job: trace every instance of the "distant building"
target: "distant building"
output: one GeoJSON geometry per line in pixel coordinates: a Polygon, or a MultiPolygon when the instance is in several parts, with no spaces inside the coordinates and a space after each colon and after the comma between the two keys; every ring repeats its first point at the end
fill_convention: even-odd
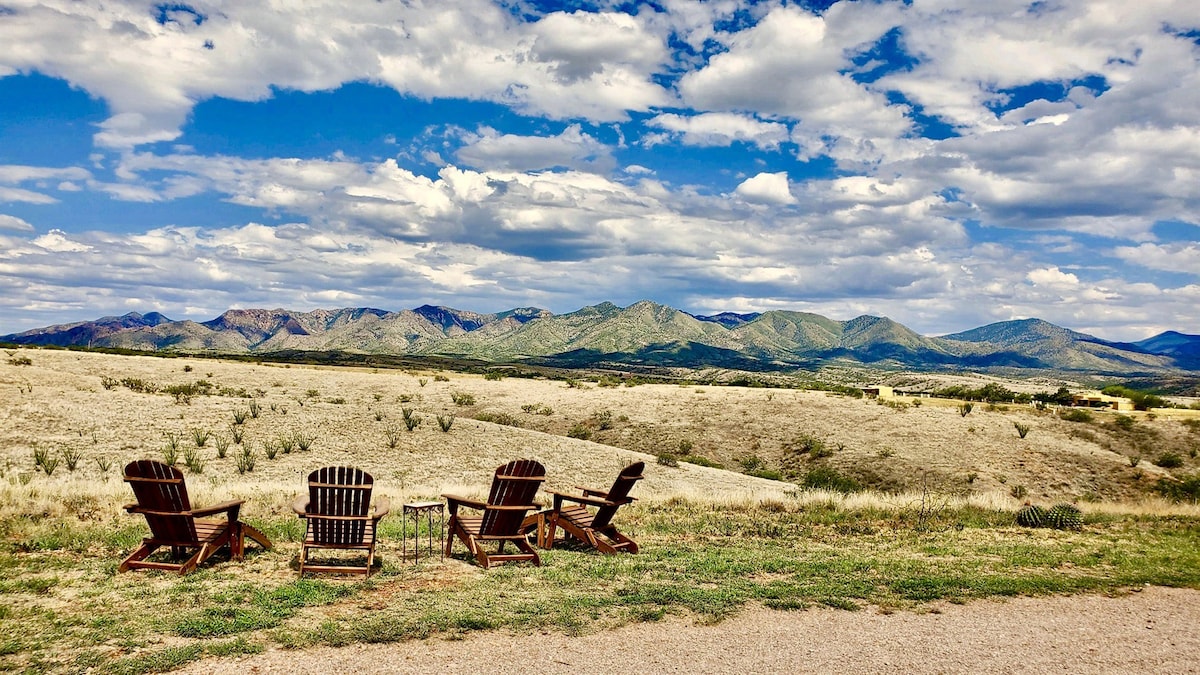
{"type": "Polygon", "coordinates": [[[868,398],[880,398],[889,399],[895,397],[895,393],[893,388],[888,386],[876,386],[863,389],[864,396],[868,398]]]}
{"type": "Polygon", "coordinates": [[[1136,408],[1129,398],[1108,396],[1098,391],[1093,390],[1073,393],[1071,406],[1094,408],[1109,408],[1115,411],[1132,411],[1136,408]]]}

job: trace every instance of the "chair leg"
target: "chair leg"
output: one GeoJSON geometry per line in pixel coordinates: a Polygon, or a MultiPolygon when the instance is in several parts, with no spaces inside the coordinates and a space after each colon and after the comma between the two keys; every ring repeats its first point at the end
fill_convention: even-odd
{"type": "Polygon", "coordinates": [[[540,557],[535,548],[531,546],[526,538],[523,537],[514,541],[514,544],[523,552],[531,556],[533,564],[536,566],[540,566],[540,557]]]}
{"type": "Polygon", "coordinates": [[[124,559],[118,568],[118,572],[123,572],[127,571],[131,568],[132,564],[144,559],[153,553],[160,545],[149,543],[143,540],[143,544],[124,559]]]}
{"type": "Polygon", "coordinates": [[[447,536],[444,549],[444,556],[451,556],[454,538],[458,536],[458,523],[457,516],[452,516],[450,519],[447,530],[447,536]]]}
{"type": "Polygon", "coordinates": [[[248,537],[259,544],[264,550],[268,550],[272,549],[273,545],[267,537],[259,530],[251,526],[244,523],[240,523],[240,527],[245,537],[248,537]]]}
{"type": "Polygon", "coordinates": [[[189,558],[181,565],[178,574],[181,576],[188,574],[196,569],[201,561],[206,559],[218,550],[219,546],[214,546],[211,544],[204,544],[189,558]]]}
{"type": "Polygon", "coordinates": [[[547,518],[543,540],[539,542],[539,545],[546,550],[551,550],[553,546],[556,537],[558,524],[558,513],[556,511],[547,518]]]}
{"type": "Polygon", "coordinates": [[[229,542],[231,559],[237,561],[243,561],[245,544],[244,541],[244,530],[241,523],[237,522],[231,526],[231,533],[229,542]]]}

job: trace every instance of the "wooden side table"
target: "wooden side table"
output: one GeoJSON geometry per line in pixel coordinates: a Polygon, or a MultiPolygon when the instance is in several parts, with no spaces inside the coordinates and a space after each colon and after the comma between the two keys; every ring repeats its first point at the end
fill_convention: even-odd
{"type": "Polygon", "coordinates": [[[429,558],[433,555],[433,512],[439,513],[438,542],[439,559],[444,561],[445,519],[445,505],[440,501],[405,503],[402,507],[402,557],[407,558],[407,523],[412,520],[414,527],[414,565],[419,561],[421,543],[419,529],[421,516],[425,516],[427,520],[427,547],[429,558]]]}

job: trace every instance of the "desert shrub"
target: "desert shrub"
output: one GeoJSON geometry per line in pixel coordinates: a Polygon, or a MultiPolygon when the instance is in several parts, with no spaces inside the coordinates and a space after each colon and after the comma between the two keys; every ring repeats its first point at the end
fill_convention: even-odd
{"type": "Polygon", "coordinates": [[[449,432],[455,420],[455,416],[451,415],[446,416],[438,415],[437,418],[437,422],[442,432],[449,432]]]}
{"type": "Polygon", "coordinates": [[[400,439],[400,428],[393,424],[388,424],[384,429],[384,434],[385,442],[388,448],[394,449],[399,445],[400,439]]]}
{"type": "Polygon", "coordinates": [[[520,419],[508,413],[504,412],[485,411],[475,415],[475,420],[486,422],[508,426],[517,427],[523,426],[520,419]]]}
{"type": "Polygon", "coordinates": [[[256,419],[260,416],[262,410],[261,406],[257,400],[251,400],[248,405],[248,411],[251,418],[256,419]]]}
{"type": "Polygon", "coordinates": [[[832,467],[820,466],[807,470],[799,483],[805,488],[830,490],[846,494],[863,491],[863,487],[858,481],[842,474],[832,467]]]}
{"type": "Polygon", "coordinates": [[[211,436],[211,432],[205,429],[197,428],[193,428],[191,431],[193,441],[196,447],[204,447],[207,443],[211,436]]]}
{"type": "Polygon", "coordinates": [[[1200,473],[1176,478],[1165,477],[1159,479],[1154,488],[1162,496],[1173,501],[1182,502],[1200,503],[1200,473]]]}
{"type": "Polygon", "coordinates": [[[1031,428],[1029,425],[1024,424],[1017,422],[1012,423],[1018,434],[1019,438],[1024,439],[1027,435],[1031,428]]]}
{"type": "Polygon", "coordinates": [[[347,400],[343,397],[334,397],[327,399],[328,403],[336,405],[343,405],[347,403],[347,400]]]}
{"type": "Polygon", "coordinates": [[[764,459],[755,454],[749,454],[736,459],[745,474],[761,478],[773,480],[783,480],[783,474],[778,470],[770,468],[764,459]]]}
{"type": "Polygon", "coordinates": [[[1028,492],[1027,488],[1023,485],[1015,485],[1010,488],[1010,493],[1014,498],[1021,499],[1025,498],[1028,492]]]}
{"type": "Polygon", "coordinates": [[[263,453],[267,459],[272,460],[276,457],[280,449],[280,446],[269,440],[262,442],[263,453]]]}
{"type": "Polygon", "coordinates": [[[32,361],[30,357],[24,356],[18,356],[9,359],[8,362],[9,364],[19,366],[28,366],[32,365],[32,361]]]}
{"type": "Polygon", "coordinates": [[[577,439],[586,440],[590,438],[592,434],[592,430],[585,425],[580,423],[581,424],[576,424],[568,430],[567,435],[568,437],[577,439]]]}
{"type": "Polygon", "coordinates": [[[106,390],[111,390],[120,384],[120,381],[115,378],[108,376],[101,376],[101,386],[106,390]]]}
{"type": "Polygon", "coordinates": [[[783,448],[787,453],[794,454],[808,454],[813,457],[818,458],[829,456],[831,452],[827,452],[827,446],[823,440],[814,436],[807,434],[800,434],[791,440],[783,443],[783,448]]]}
{"type": "Polygon", "coordinates": [[[449,382],[449,378],[447,376],[440,374],[436,374],[433,379],[436,382],[449,382]]]}
{"type": "Polygon", "coordinates": [[[679,467],[679,461],[670,453],[663,452],[658,454],[656,458],[657,464],[669,467],[679,467]]]}
{"type": "Polygon", "coordinates": [[[277,437],[276,444],[284,454],[290,454],[295,447],[295,438],[294,434],[281,434],[277,437]]]}
{"type": "Polygon", "coordinates": [[[466,392],[455,391],[450,393],[453,404],[460,406],[467,406],[474,405],[476,402],[474,395],[466,392]]]}
{"type": "Polygon", "coordinates": [[[1093,416],[1091,412],[1085,409],[1072,408],[1072,409],[1062,410],[1058,416],[1062,419],[1070,422],[1089,423],[1093,421],[1093,416]]]}
{"type": "Polygon", "coordinates": [[[1200,434],[1200,419],[1185,419],[1181,420],[1181,424],[1185,426],[1190,432],[1200,434]]]}
{"type": "Polygon", "coordinates": [[[1154,464],[1162,468],[1172,469],[1181,467],[1184,463],[1183,457],[1179,454],[1175,452],[1164,452],[1154,460],[1154,464]]]}
{"type": "Polygon", "coordinates": [[[403,419],[405,426],[409,432],[413,432],[422,422],[422,418],[411,409],[402,409],[403,419]]]}
{"type": "Polygon", "coordinates": [[[293,436],[297,449],[301,452],[306,452],[310,451],[315,440],[315,438],[299,431],[295,431],[293,436]]]}
{"type": "Polygon", "coordinates": [[[960,416],[965,417],[973,410],[973,403],[968,402],[964,402],[958,406],[958,410],[960,414],[960,416]]]}
{"type": "Polygon", "coordinates": [[[412,402],[414,399],[413,395],[409,394],[401,394],[398,398],[399,402],[403,404],[412,402]]]}
{"type": "Polygon", "coordinates": [[[199,449],[195,447],[190,447],[184,450],[184,461],[189,470],[195,473],[202,473],[206,465],[200,455],[199,449]]]}
{"type": "Polygon", "coordinates": [[[245,428],[235,425],[230,427],[231,437],[230,436],[232,442],[237,445],[242,445],[245,432],[245,428]]]}
{"type": "Polygon", "coordinates": [[[1140,455],[1130,455],[1128,458],[1128,462],[1130,467],[1137,467],[1140,463],[1142,459],[1140,455]]]}
{"type": "Polygon", "coordinates": [[[177,404],[190,404],[194,397],[202,393],[202,389],[195,384],[176,384],[165,387],[162,391],[172,396],[177,404]]]}
{"type": "Polygon", "coordinates": [[[236,425],[240,425],[244,424],[249,414],[247,410],[236,410],[232,412],[233,416],[233,423],[236,425]]]}
{"type": "Polygon", "coordinates": [[[243,446],[242,450],[237,459],[236,468],[239,474],[243,474],[253,471],[256,463],[257,455],[249,446],[243,446]]]}
{"type": "Polygon", "coordinates": [[[173,432],[165,432],[164,436],[166,440],[166,444],[162,450],[163,460],[169,465],[173,466],[178,462],[180,449],[180,439],[179,435],[173,432]]]}
{"type": "Polygon", "coordinates": [[[227,454],[230,442],[230,438],[222,434],[216,434],[214,437],[214,445],[218,458],[225,458],[227,454]]]}
{"type": "Polygon", "coordinates": [[[82,451],[74,448],[68,448],[64,447],[60,451],[67,470],[73,473],[76,469],[80,460],[82,459],[82,451]]]}
{"type": "Polygon", "coordinates": [[[712,468],[723,469],[724,465],[719,462],[697,455],[687,455],[679,457],[679,460],[691,464],[712,468]]]}
{"type": "Polygon", "coordinates": [[[694,446],[693,442],[689,439],[681,439],[678,446],[680,454],[689,454],[692,450],[694,446]]]}
{"type": "Polygon", "coordinates": [[[137,393],[154,393],[158,391],[157,385],[138,378],[132,378],[128,377],[121,380],[121,384],[131,390],[137,393]]]}
{"type": "MultiPolygon", "coordinates": [[[[428,380],[425,378],[418,378],[418,383],[420,387],[424,387],[428,384],[428,380]]],[[[435,381],[437,381],[437,379],[435,376],[435,381]]]]}
{"type": "Polygon", "coordinates": [[[504,375],[501,371],[495,370],[488,370],[484,375],[484,379],[490,381],[499,381],[504,379],[504,375]]]}
{"type": "Polygon", "coordinates": [[[112,466],[112,459],[102,457],[94,459],[98,469],[101,474],[107,474],[112,466]]]}
{"type": "Polygon", "coordinates": [[[1116,415],[1112,421],[1113,425],[1120,430],[1128,432],[1133,430],[1136,426],[1136,421],[1132,416],[1126,415],[1116,415]]]}
{"type": "Polygon", "coordinates": [[[612,428],[613,424],[613,414],[611,410],[605,410],[594,413],[591,418],[598,430],[607,430],[612,428]]]}
{"type": "Polygon", "coordinates": [[[382,411],[376,411],[374,414],[374,419],[376,422],[380,422],[384,419],[384,415],[382,411]]]}

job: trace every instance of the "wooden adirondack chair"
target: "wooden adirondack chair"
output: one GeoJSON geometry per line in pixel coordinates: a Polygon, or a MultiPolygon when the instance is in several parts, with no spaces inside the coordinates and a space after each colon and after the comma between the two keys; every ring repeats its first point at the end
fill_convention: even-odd
{"type": "Polygon", "coordinates": [[[230,501],[202,509],[192,509],[183,475],[179,469],[154,460],[137,460],[125,466],[125,481],[131,485],[138,502],[124,506],[128,512],[144,514],[152,534],[120,564],[118,571],[143,568],[175,571],[182,575],[190,572],[221,548],[228,545],[232,559],[242,561],[244,554],[244,538],[248,536],[268,550],[272,545],[265,535],[256,529],[239,521],[239,512],[244,500],[230,501]],[[146,560],[154,551],[163,546],[171,546],[173,562],[158,562],[146,560]],[[210,516],[225,512],[225,520],[199,520],[205,516],[210,516]],[[185,554],[194,548],[189,557],[185,554]]]}
{"type": "Polygon", "coordinates": [[[455,535],[460,538],[482,567],[487,568],[493,563],[529,560],[535,565],[540,565],[540,557],[528,541],[528,534],[532,528],[526,523],[526,512],[538,508],[533,499],[545,477],[545,468],[538,462],[531,460],[516,460],[500,467],[496,471],[487,501],[483,502],[448,494],[441,495],[447,500],[450,514],[449,533],[444,554],[450,555],[455,535]],[[464,516],[458,511],[462,506],[483,512],[480,516],[464,516]],[[505,542],[512,542],[520,552],[509,554],[503,552],[505,542]],[[484,551],[484,542],[498,542],[495,554],[484,551]]]}
{"type": "Polygon", "coordinates": [[[359,469],[348,467],[330,466],[313,471],[308,477],[308,494],[299,496],[291,507],[302,518],[307,519],[307,528],[299,559],[300,576],[307,572],[361,573],[369,576],[373,562],[378,521],[389,513],[389,503],[385,496],[376,496],[374,514],[369,513],[373,483],[371,475],[359,469]],[[366,552],[366,560],[364,565],[315,565],[308,562],[310,549],[362,550],[366,552]]]}
{"type": "Polygon", "coordinates": [[[546,527],[547,531],[542,538],[542,546],[552,548],[557,528],[561,527],[569,535],[607,554],[614,554],[621,551],[637,554],[638,544],[614,528],[611,521],[620,506],[635,500],[628,495],[635,483],[643,478],[644,462],[635,462],[622,470],[608,492],[580,487],[584,495],[577,495],[553,492],[553,510],[547,520],[546,527]],[[575,502],[571,505],[564,506],[564,502],[575,502]],[[590,511],[587,506],[595,507],[596,511],[590,511]]]}

